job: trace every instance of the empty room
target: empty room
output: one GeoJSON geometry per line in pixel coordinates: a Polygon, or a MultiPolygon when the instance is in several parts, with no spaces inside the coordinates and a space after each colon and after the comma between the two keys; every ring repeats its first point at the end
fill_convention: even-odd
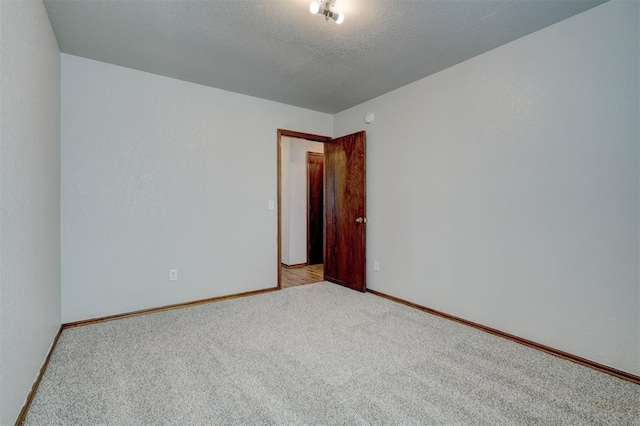
{"type": "Polygon", "coordinates": [[[635,0],[0,0],[0,425],[280,424],[463,425],[640,425],[640,3],[635,0]]]}

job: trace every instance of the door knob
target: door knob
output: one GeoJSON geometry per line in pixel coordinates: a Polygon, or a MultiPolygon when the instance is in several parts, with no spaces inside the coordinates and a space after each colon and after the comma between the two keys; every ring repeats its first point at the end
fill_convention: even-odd
{"type": "Polygon", "coordinates": [[[366,218],[360,217],[359,217],[355,219],[355,222],[358,223],[366,223],[366,218]]]}

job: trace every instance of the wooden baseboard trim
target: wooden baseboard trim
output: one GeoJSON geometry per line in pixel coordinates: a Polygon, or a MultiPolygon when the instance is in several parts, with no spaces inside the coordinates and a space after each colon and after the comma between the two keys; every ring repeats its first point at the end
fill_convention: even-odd
{"type": "Polygon", "coordinates": [[[296,264],[290,265],[282,264],[282,266],[286,269],[293,269],[300,268],[308,266],[308,263],[299,263],[301,264],[296,264]]]}
{"type": "Polygon", "coordinates": [[[181,303],[146,309],[125,313],[90,319],[66,323],[62,324],[62,328],[65,329],[89,325],[126,318],[176,309],[194,306],[227,300],[266,293],[279,290],[276,286],[272,288],[268,288],[222,296],[204,299],[181,303]]]}
{"type": "Polygon", "coordinates": [[[380,292],[374,290],[368,289],[369,292],[375,295],[422,311],[431,314],[451,320],[483,331],[515,342],[573,362],[619,378],[636,384],[640,385],[640,376],[624,371],[572,354],[544,345],[489,327],[442,312],[380,292]]]}
{"type": "Polygon", "coordinates": [[[15,423],[15,426],[21,426],[25,420],[27,412],[38,389],[39,385],[48,365],[49,361],[56,346],[60,336],[63,330],[63,326],[60,326],[54,338],[50,348],[44,361],[42,365],[39,373],[35,381],[32,386],[31,390],[28,395],[25,403],[21,410],[15,423]]]}

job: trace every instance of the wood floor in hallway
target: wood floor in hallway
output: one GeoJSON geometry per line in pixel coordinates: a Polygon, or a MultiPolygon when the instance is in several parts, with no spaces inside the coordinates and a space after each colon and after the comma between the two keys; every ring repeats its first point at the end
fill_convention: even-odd
{"type": "Polygon", "coordinates": [[[310,265],[302,267],[298,267],[290,268],[285,265],[282,265],[282,281],[281,279],[282,288],[286,288],[296,286],[313,283],[320,282],[324,280],[323,264],[318,264],[314,265],[310,265]]]}

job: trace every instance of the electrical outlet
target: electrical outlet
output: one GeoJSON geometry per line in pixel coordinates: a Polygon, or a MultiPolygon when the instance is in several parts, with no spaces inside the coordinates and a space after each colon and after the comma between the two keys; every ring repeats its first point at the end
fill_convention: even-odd
{"type": "Polygon", "coordinates": [[[380,270],[380,266],[379,261],[374,261],[373,263],[373,267],[374,271],[378,272],[380,270]]]}
{"type": "Polygon", "coordinates": [[[169,273],[169,277],[170,281],[177,281],[178,279],[178,270],[176,269],[171,269],[169,273]]]}

